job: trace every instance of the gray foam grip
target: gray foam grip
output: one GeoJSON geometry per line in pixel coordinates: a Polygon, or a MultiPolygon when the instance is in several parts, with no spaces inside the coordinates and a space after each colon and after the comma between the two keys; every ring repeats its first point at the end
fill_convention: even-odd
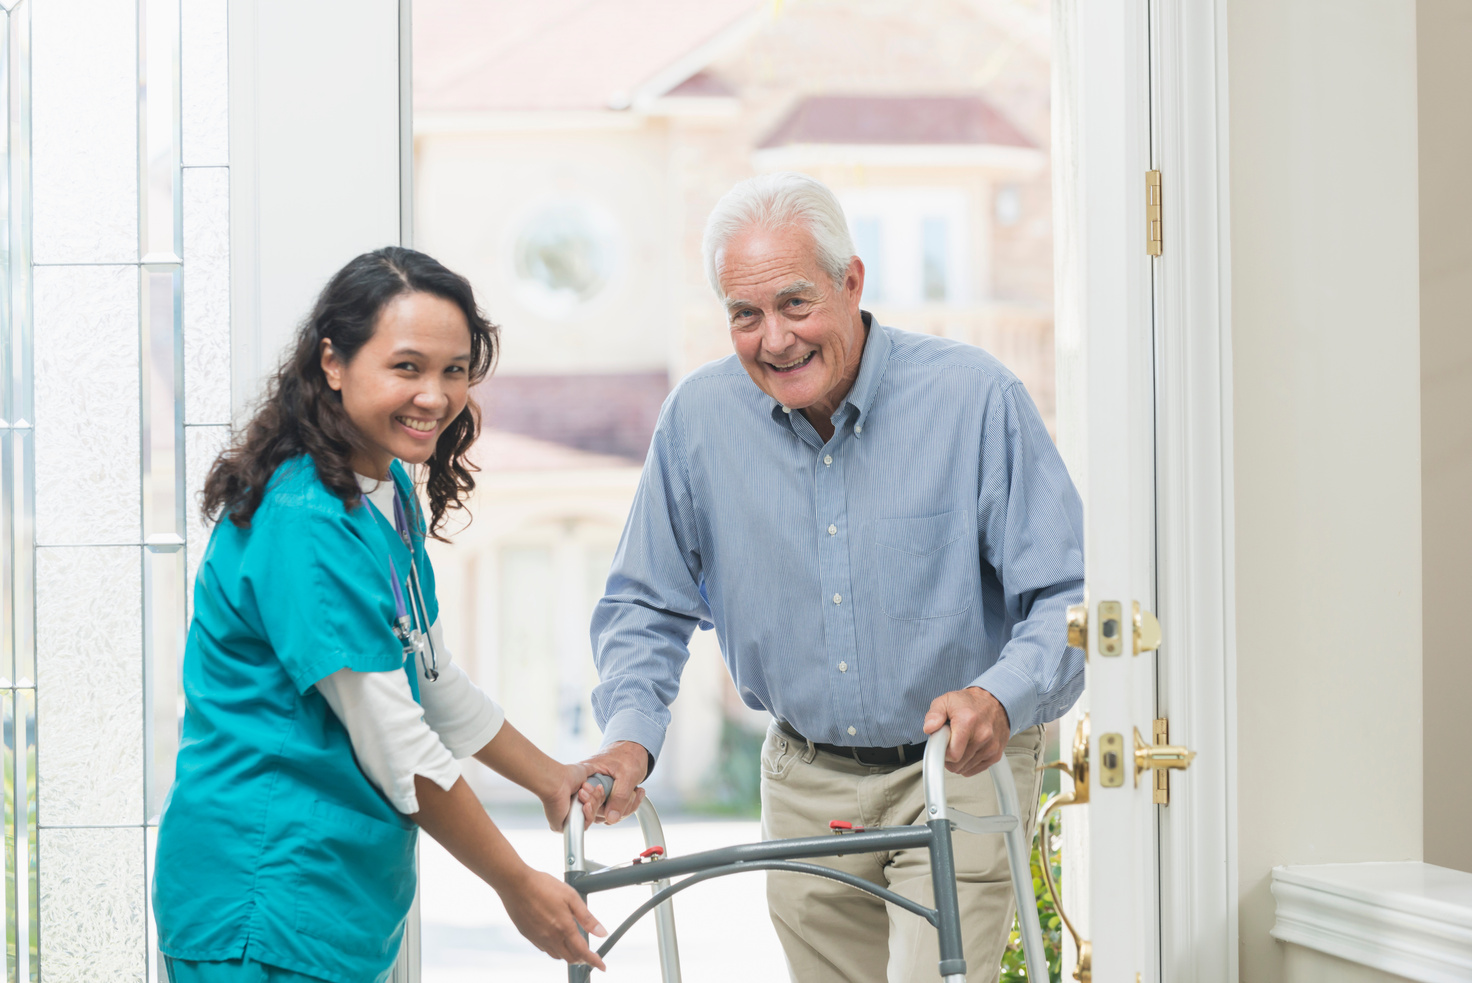
{"type": "Polygon", "coordinates": [[[604,793],[605,801],[612,791],[614,784],[614,779],[610,776],[602,773],[591,775],[587,782],[592,785],[601,787],[604,793]]]}

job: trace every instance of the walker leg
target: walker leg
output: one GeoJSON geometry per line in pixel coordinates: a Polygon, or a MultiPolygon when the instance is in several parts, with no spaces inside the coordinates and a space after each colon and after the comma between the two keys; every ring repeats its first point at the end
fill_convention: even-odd
{"type": "MultiPolygon", "coordinates": [[[[563,858],[565,869],[565,880],[572,880],[576,874],[586,873],[585,834],[583,814],[575,796],[563,830],[564,838],[563,858]]],[[[592,966],[568,964],[568,983],[590,983],[592,966]]],[[[579,925],[579,932],[586,941],[588,934],[579,925]]],[[[587,896],[579,892],[582,899],[586,905],[587,896]]],[[[605,786],[606,793],[609,786],[605,786]]]]}
{"type": "MultiPolygon", "coordinates": [[[[672,898],[655,909],[656,935],[660,962],[662,983],[682,983],[672,898]]],[[[644,839],[646,848],[655,846],[668,847],[658,815],[653,803],[646,798],[639,807],[636,814],[644,839]]],[[[669,886],[670,882],[664,879],[653,883],[652,888],[655,893],[669,886]]]]}
{"type": "Polygon", "coordinates": [[[966,970],[961,933],[955,869],[950,823],[947,819],[937,819],[928,823],[933,835],[929,846],[933,890],[937,915],[939,943],[939,973],[945,983],[964,983],[966,970]]]}
{"type": "Polygon", "coordinates": [[[989,769],[997,793],[999,813],[1018,816],[1018,827],[1004,834],[1028,979],[1048,979],[1046,954],[1043,943],[1036,899],[1033,888],[1030,864],[1030,843],[1023,825],[1014,779],[1004,753],[1003,759],[989,769]]]}
{"type": "MultiPolygon", "coordinates": [[[[590,983],[592,967],[586,964],[568,964],[568,983],[590,983]]],[[[588,933],[579,927],[579,931],[585,940],[588,938],[588,933]]],[[[587,896],[580,893],[583,901],[587,903],[587,896]]]]}

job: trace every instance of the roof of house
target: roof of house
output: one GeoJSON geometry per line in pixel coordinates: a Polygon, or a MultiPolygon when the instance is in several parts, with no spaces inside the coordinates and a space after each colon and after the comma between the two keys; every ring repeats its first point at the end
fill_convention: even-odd
{"type": "Polygon", "coordinates": [[[703,68],[728,37],[741,35],[741,29],[764,11],[763,0],[415,0],[413,36],[413,86],[416,111],[465,112],[536,110],[596,110],[625,107],[640,97],[657,97],[703,68]]]}
{"type": "Polygon", "coordinates": [[[827,95],[807,97],[799,101],[760,146],[761,150],[798,144],[899,145],[983,144],[1032,148],[1036,145],[982,96],[930,95],[890,96],[878,95],[827,95]]]}

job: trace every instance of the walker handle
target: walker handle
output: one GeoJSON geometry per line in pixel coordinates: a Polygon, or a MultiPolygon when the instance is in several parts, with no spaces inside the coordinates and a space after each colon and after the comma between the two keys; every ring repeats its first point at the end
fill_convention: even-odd
{"type": "Polygon", "coordinates": [[[603,788],[605,802],[612,791],[614,784],[614,778],[606,774],[598,773],[591,776],[587,779],[587,784],[603,788]]]}

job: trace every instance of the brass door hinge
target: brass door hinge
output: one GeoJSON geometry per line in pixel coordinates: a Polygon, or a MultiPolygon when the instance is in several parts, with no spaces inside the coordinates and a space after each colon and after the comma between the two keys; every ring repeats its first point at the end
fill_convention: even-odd
{"type": "Polygon", "coordinates": [[[1161,257],[1163,250],[1161,179],[1161,171],[1151,170],[1146,173],[1146,197],[1147,255],[1161,257]]]}

